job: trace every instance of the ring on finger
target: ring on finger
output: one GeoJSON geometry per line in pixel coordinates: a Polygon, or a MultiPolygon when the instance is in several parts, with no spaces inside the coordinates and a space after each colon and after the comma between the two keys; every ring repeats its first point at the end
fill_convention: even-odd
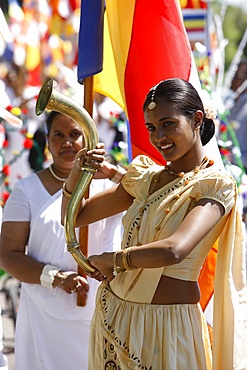
{"type": "Polygon", "coordinates": [[[75,293],[77,290],[77,289],[80,285],[80,283],[78,282],[75,288],[70,290],[71,293],[75,293]]]}

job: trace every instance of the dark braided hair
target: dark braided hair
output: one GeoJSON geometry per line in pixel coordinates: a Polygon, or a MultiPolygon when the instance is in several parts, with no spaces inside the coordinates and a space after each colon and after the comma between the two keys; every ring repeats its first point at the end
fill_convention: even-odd
{"type": "Polygon", "coordinates": [[[183,115],[189,119],[191,119],[197,110],[201,110],[204,114],[204,119],[202,124],[200,128],[200,132],[202,145],[206,145],[210,140],[213,136],[215,132],[214,120],[206,118],[206,116],[201,98],[195,88],[188,82],[182,79],[176,78],[172,78],[160,82],[160,83],[152,88],[147,95],[143,107],[143,112],[147,108],[149,104],[153,101],[157,104],[159,102],[170,102],[172,106],[182,113],[183,115]]]}

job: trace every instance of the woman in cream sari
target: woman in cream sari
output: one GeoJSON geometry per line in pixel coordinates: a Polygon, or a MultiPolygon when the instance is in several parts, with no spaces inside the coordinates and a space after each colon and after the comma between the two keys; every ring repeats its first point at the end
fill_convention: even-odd
{"type": "MultiPolygon", "coordinates": [[[[89,260],[96,270],[91,276],[102,281],[97,294],[96,307],[91,327],[91,336],[89,370],[99,369],[206,370],[215,369],[220,370],[247,369],[246,325],[247,320],[244,254],[244,246],[241,228],[241,219],[237,209],[237,189],[234,179],[216,167],[212,158],[207,158],[203,147],[215,133],[211,111],[205,111],[200,97],[190,83],[179,79],[170,79],[161,82],[149,91],[144,104],[144,118],[151,142],[169,164],[165,166],[159,166],[146,156],[139,156],[134,159],[120,184],[114,188],[83,201],[77,217],[77,225],[81,226],[127,209],[123,219],[124,233],[121,251],[90,256],[89,260]],[[213,357],[205,318],[199,305],[200,295],[198,279],[204,260],[217,239],[219,247],[215,283],[213,357]]],[[[80,174],[78,163],[93,161],[100,172],[102,150],[87,151],[83,150],[80,154],[66,184],[66,198],[72,192],[80,174]]],[[[68,201],[64,196],[62,208],[62,218],[68,201]]]]}

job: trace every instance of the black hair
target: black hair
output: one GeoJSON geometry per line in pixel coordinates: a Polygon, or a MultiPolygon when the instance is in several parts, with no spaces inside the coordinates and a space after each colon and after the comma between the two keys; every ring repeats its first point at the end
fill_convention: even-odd
{"type": "Polygon", "coordinates": [[[215,132],[214,120],[206,118],[206,116],[201,98],[196,90],[189,82],[182,79],[176,78],[172,78],[160,82],[160,83],[152,88],[147,95],[145,101],[143,105],[143,112],[147,108],[149,104],[153,101],[157,104],[159,102],[170,102],[174,108],[180,111],[183,115],[189,119],[191,119],[197,110],[201,110],[203,112],[204,116],[203,122],[200,128],[200,132],[202,145],[206,145],[210,140],[213,136],[215,132]]]}
{"type": "MultiPolygon", "coordinates": [[[[37,129],[33,137],[33,146],[30,150],[29,154],[28,159],[31,169],[35,171],[36,172],[42,169],[43,169],[43,164],[45,159],[46,137],[46,133],[44,127],[42,127],[37,129]]],[[[55,111],[51,111],[46,117],[46,121],[45,123],[48,136],[51,130],[52,123],[56,116],[62,113],[55,111]]]]}
{"type": "Polygon", "coordinates": [[[46,138],[45,132],[43,128],[38,128],[34,134],[33,139],[33,145],[29,152],[28,160],[30,165],[31,169],[35,172],[39,171],[43,169],[43,165],[45,158],[46,138]]]}
{"type": "Polygon", "coordinates": [[[47,115],[46,120],[46,127],[48,136],[50,134],[51,128],[52,123],[57,115],[61,114],[60,112],[56,111],[52,111],[47,115]]]}

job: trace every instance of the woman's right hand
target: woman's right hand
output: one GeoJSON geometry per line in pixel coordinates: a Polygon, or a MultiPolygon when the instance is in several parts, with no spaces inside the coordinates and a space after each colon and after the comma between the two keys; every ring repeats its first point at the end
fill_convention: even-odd
{"type": "Polygon", "coordinates": [[[81,168],[85,165],[92,167],[94,167],[96,170],[101,168],[104,161],[105,152],[104,143],[97,143],[96,148],[91,150],[87,150],[86,147],[77,152],[75,164],[81,171],[81,168]]]}
{"type": "Polygon", "coordinates": [[[105,281],[109,282],[114,279],[113,270],[113,262],[112,264],[113,258],[113,253],[111,252],[106,252],[100,255],[93,255],[88,258],[90,264],[96,268],[96,271],[91,273],[87,273],[87,275],[99,281],[105,281]]]}

